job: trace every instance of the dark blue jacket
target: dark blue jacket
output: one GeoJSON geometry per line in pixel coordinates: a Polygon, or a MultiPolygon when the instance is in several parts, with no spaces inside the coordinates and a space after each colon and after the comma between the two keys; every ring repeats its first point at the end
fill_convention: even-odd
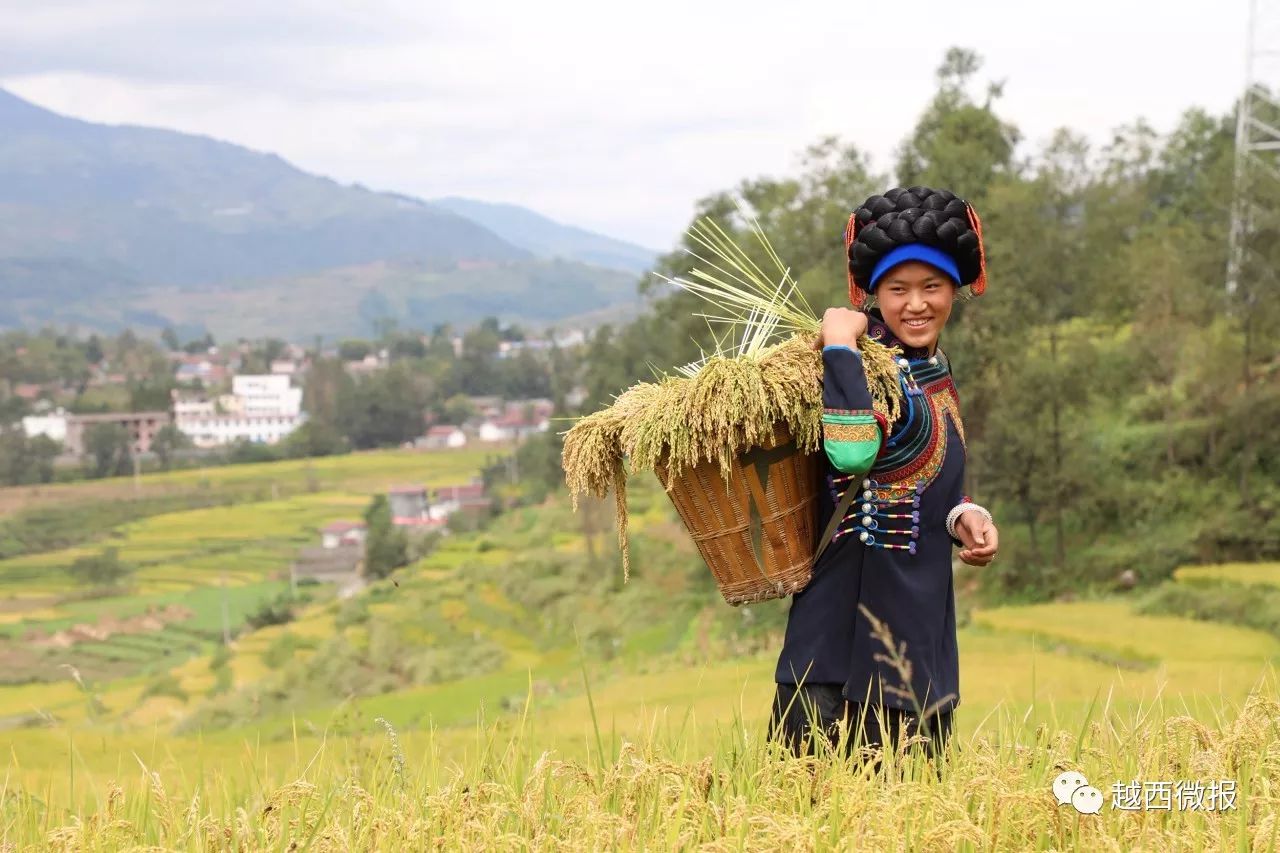
{"type": "MultiPolygon", "coordinates": [[[[951,539],[945,531],[946,514],[962,500],[965,453],[958,401],[946,357],[903,349],[908,361],[900,376],[904,394],[902,414],[892,426],[874,417],[860,355],[848,348],[825,348],[823,442],[827,463],[819,510],[819,530],[824,530],[845,488],[862,489],[815,568],[813,581],[794,597],[775,677],[778,683],[843,684],[846,697],[853,702],[874,701],[916,712],[927,709],[948,711],[959,702],[958,668],[951,539]],[[876,659],[888,651],[872,634],[872,623],[860,609],[860,605],[888,627],[898,645],[905,643],[912,674],[908,684],[892,666],[876,659]]],[[[868,334],[889,345],[897,344],[881,321],[873,316],[868,334]]]]}

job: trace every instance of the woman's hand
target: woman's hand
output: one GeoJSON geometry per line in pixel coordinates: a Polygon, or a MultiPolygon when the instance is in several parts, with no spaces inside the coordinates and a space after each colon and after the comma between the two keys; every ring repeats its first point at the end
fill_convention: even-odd
{"type": "Polygon", "coordinates": [[[868,328],[868,317],[862,312],[846,308],[830,307],[823,314],[821,329],[814,348],[819,349],[827,345],[844,345],[857,350],[857,340],[868,328]]]}
{"type": "Polygon", "coordinates": [[[969,565],[979,567],[985,567],[993,561],[998,551],[999,544],[998,531],[995,525],[979,512],[970,510],[960,515],[955,524],[956,538],[962,542],[964,547],[959,553],[960,560],[969,565]]]}

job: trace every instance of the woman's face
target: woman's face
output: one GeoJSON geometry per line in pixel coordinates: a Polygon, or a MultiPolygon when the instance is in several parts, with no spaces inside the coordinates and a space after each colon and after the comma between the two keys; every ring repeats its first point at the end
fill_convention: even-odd
{"type": "Polygon", "coordinates": [[[917,261],[908,261],[892,268],[877,284],[875,292],[882,315],[893,334],[907,346],[925,349],[932,353],[951,312],[955,297],[956,286],[946,274],[931,265],[917,261]]]}

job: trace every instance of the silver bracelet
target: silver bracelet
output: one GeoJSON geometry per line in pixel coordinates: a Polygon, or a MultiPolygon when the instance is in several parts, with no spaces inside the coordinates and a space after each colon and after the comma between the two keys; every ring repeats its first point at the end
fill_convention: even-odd
{"type": "Polygon", "coordinates": [[[946,521],[946,529],[950,537],[956,539],[955,525],[961,515],[968,511],[975,511],[985,517],[988,522],[993,522],[993,518],[990,512],[985,508],[972,502],[964,502],[953,508],[948,514],[946,521]]]}

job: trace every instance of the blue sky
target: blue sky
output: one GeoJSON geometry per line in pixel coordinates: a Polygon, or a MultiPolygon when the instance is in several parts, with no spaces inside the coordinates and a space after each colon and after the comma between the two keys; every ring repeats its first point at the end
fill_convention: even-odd
{"type": "Polygon", "coordinates": [[[882,170],[934,90],[934,70],[951,44],[974,48],[987,60],[979,79],[1005,80],[1001,112],[1022,129],[1030,153],[1064,124],[1105,145],[1113,128],[1141,117],[1167,131],[1187,106],[1226,111],[1244,82],[1247,1],[1130,0],[911,2],[668,2],[617,4],[563,0],[476,3],[459,0],[364,0],[360,4],[302,0],[197,2],[141,0],[0,0],[0,85],[53,110],[96,121],[143,124],[201,133],[280,154],[304,169],[377,188],[424,196],[460,195],[526,205],[553,217],[661,249],[669,247],[687,223],[697,198],[753,175],[788,173],[806,145],[829,133],[856,142],[882,170]]]}

